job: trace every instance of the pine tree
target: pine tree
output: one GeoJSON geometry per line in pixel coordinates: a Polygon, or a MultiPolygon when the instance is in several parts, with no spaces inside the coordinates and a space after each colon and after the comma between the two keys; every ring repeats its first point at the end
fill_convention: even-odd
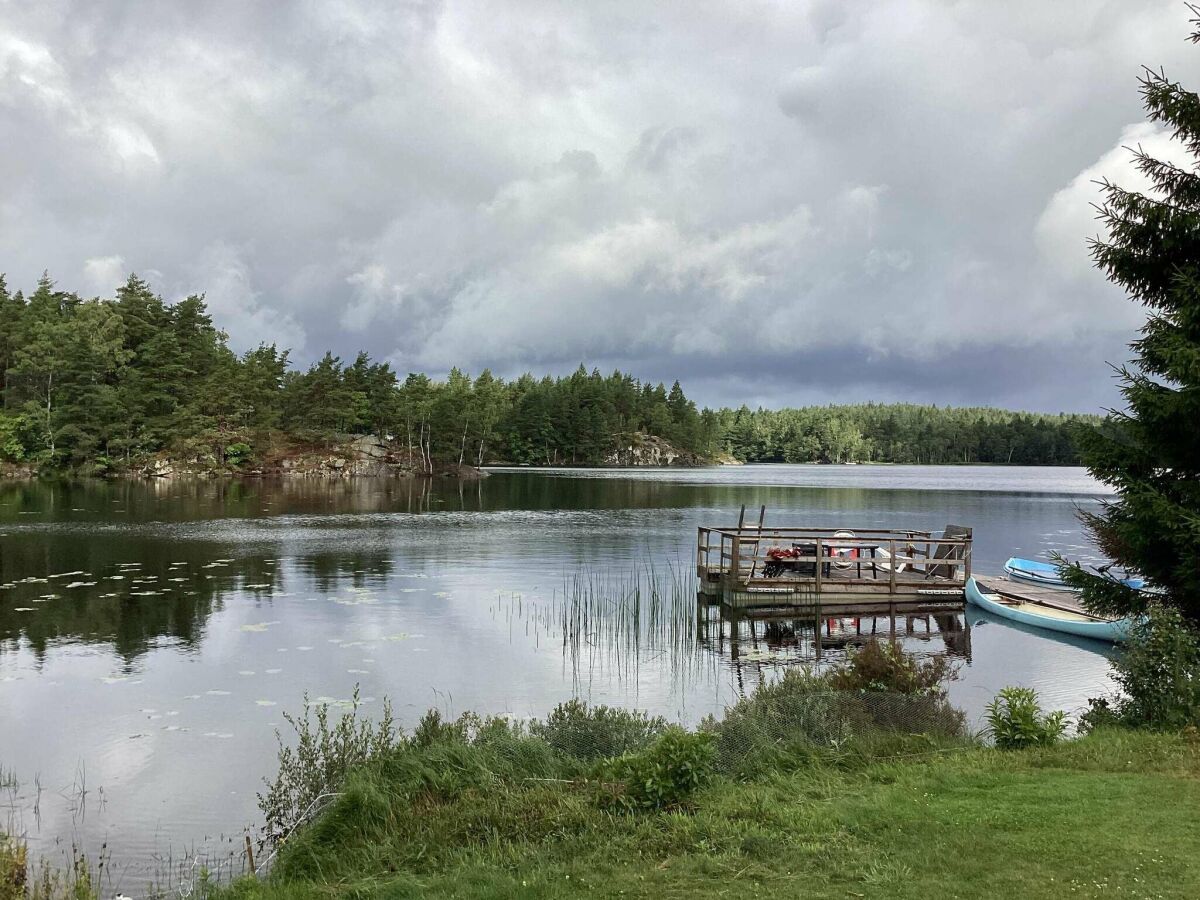
{"type": "MultiPolygon", "coordinates": [[[[1184,167],[1154,158],[1140,148],[1133,153],[1139,170],[1150,179],[1154,190],[1144,195],[1105,181],[1099,215],[1109,236],[1091,241],[1096,265],[1150,311],[1140,337],[1130,345],[1136,358],[1118,370],[1127,409],[1112,413],[1099,428],[1079,433],[1085,463],[1096,478],[1114,488],[1118,498],[1082,517],[1101,549],[1119,565],[1144,577],[1159,594],[1135,591],[1071,565],[1063,572],[1082,591],[1085,602],[1095,611],[1112,615],[1140,612],[1154,595],[1192,621],[1200,621],[1200,97],[1162,73],[1148,70],[1141,80],[1141,92],[1149,120],[1166,126],[1196,161],[1184,167]]],[[[1190,40],[1200,44],[1199,17],[1190,40]]]]}

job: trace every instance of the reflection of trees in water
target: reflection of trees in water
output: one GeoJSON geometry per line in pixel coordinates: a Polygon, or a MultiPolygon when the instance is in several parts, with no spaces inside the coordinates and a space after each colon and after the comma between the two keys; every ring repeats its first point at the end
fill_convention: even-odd
{"type": "Polygon", "coordinates": [[[108,540],[41,534],[6,538],[0,560],[0,581],[7,584],[26,578],[78,571],[90,574],[51,579],[43,583],[20,583],[0,594],[0,652],[23,637],[41,662],[51,644],[61,640],[110,644],[128,664],[165,638],[193,648],[202,639],[205,622],[221,605],[217,583],[198,574],[214,555],[211,546],[195,548],[184,545],[159,546],[154,556],[108,540]],[[120,569],[118,563],[141,562],[141,568],[120,569]],[[67,588],[74,581],[97,582],[93,585],[67,588]],[[187,582],[167,581],[186,572],[187,582]],[[187,567],[170,568],[171,562],[187,562],[187,567]],[[152,576],[157,578],[142,583],[133,580],[152,576]],[[41,600],[45,594],[57,594],[55,599],[41,600]]]}
{"type": "Polygon", "coordinates": [[[0,525],[42,523],[57,521],[123,523],[195,521],[222,518],[254,518],[276,515],[319,515],[373,512],[422,512],[444,510],[475,510],[484,508],[487,480],[465,481],[441,478],[304,478],[212,479],[183,477],[170,479],[63,482],[14,481],[0,484],[0,525]]]}
{"type": "Polygon", "coordinates": [[[522,509],[539,510],[712,508],[731,512],[734,519],[739,505],[746,503],[748,491],[752,491],[754,505],[765,504],[770,509],[791,509],[802,507],[853,514],[859,511],[868,511],[874,516],[892,511],[907,512],[909,508],[901,491],[879,491],[875,488],[774,486],[672,481],[638,477],[530,477],[526,474],[499,472],[484,480],[480,489],[482,508],[486,510],[522,509]]]}
{"type": "Polygon", "coordinates": [[[297,557],[295,561],[296,567],[310,579],[313,589],[319,592],[333,592],[348,585],[356,587],[366,587],[371,579],[392,574],[395,568],[390,550],[366,550],[351,552],[337,550],[313,552],[297,557]]]}

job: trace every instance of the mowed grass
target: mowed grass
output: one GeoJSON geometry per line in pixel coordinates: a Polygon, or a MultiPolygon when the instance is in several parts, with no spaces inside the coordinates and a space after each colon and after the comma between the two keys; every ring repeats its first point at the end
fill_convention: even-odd
{"type": "MultiPolygon", "coordinates": [[[[1183,736],[1105,730],[1051,749],[1009,753],[978,747],[919,753],[916,744],[887,759],[813,761],[744,782],[719,777],[701,791],[687,812],[626,813],[607,810],[592,787],[505,776],[452,792],[419,794],[395,788],[380,770],[353,776],[343,797],[313,826],[291,840],[270,880],[237,882],[224,895],[239,898],[340,898],[643,897],[647,898],[836,897],[901,898],[1200,897],[1200,744],[1183,736]]],[[[472,766],[471,760],[447,757],[437,764],[472,766]]]]}

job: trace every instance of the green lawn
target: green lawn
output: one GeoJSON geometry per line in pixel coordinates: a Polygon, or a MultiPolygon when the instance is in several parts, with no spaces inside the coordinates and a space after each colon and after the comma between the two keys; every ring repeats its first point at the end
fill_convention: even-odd
{"type": "Polygon", "coordinates": [[[239,882],[227,894],[255,898],[530,897],[866,897],[873,898],[1200,897],[1200,745],[1181,736],[1106,731],[1044,751],[1006,752],[976,748],[842,766],[817,765],[744,783],[718,779],[702,790],[690,812],[632,814],[605,812],[591,793],[574,785],[534,781],[465,790],[451,797],[413,802],[390,794],[386,777],[357,778],[337,806],[290,845],[270,882],[239,882]]]}

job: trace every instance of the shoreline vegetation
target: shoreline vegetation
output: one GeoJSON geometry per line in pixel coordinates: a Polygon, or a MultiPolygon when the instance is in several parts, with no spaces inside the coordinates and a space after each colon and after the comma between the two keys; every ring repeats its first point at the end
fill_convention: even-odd
{"type": "Polygon", "coordinates": [[[455,368],[441,381],[413,372],[402,378],[386,363],[374,362],[362,352],[350,364],[329,353],[304,371],[293,367],[289,351],[268,343],[237,355],[209,315],[202,294],[168,303],[134,274],[109,298],[87,298],[61,289],[45,274],[31,294],[10,290],[0,275],[0,471],[13,477],[55,473],[86,476],[147,475],[373,474],[477,476],[479,467],[492,463],[526,466],[693,466],[721,462],[1079,464],[1075,430],[1101,421],[1096,416],[897,404],[834,405],[793,409],[698,409],[676,381],[670,388],[617,371],[607,376],[583,366],[567,377],[524,375],[506,382],[486,370],[473,377],[455,368]]]}
{"type": "MultiPolygon", "coordinates": [[[[890,644],[870,642],[831,671],[792,670],[690,730],[639,712],[567,701],[541,721],[465,715],[451,721],[430,710],[408,735],[396,726],[386,705],[380,722],[361,719],[356,705],[335,717],[323,706],[286,719],[295,733],[280,742],[279,772],[259,796],[264,822],[257,874],[226,882],[200,869],[150,895],[218,899],[359,897],[691,897],[752,896],[924,898],[1107,896],[1190,897],[1200,894],[1200,838],[1189,813],[1200,801],[1200,742],[1192,729],[1165,733],[1094,724],[1083,736],[1064,741],[1062,714],[1042,714],[1031,691],[1007,689],[991,704],[987,734],[973,734],[945,696],[945,680],[954,676],[942,659],[919,661],[890,644]]],[[[105,897],[102,874],[78,859],[70,872],[33,871],[19,842],[0,840],[0,899],[105,897]]]]}

